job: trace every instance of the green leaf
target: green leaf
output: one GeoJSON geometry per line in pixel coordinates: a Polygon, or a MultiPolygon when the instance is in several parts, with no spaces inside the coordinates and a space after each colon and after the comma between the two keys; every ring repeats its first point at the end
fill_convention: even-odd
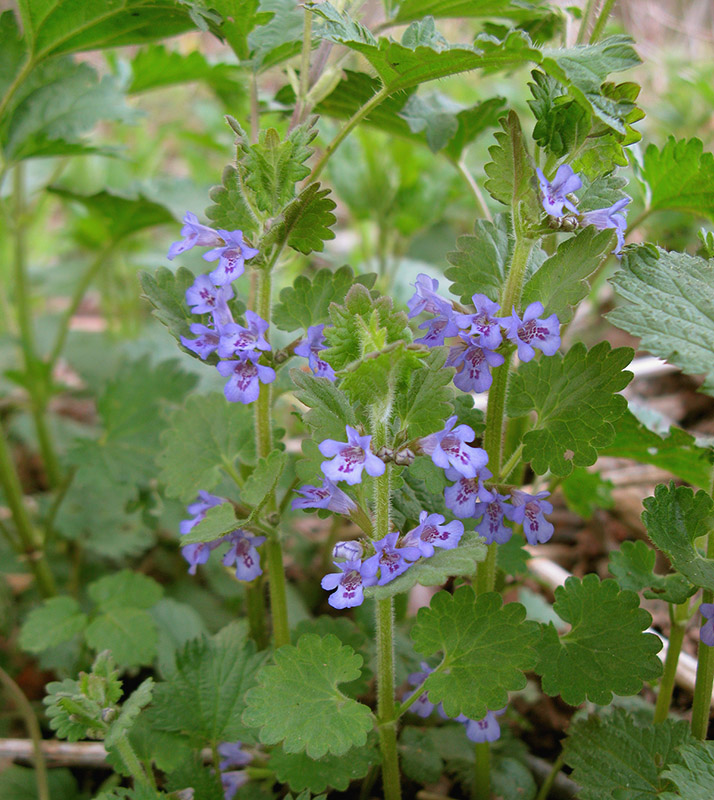
{"type": "Polygon", "coordinates": [[[161,38],[167,38],[191,29],[193,25],[185,7],[166,0],[124,0],[108,7],[104,0],[85,0],[80,5],[71,0],[20,0],[19,5],[26,37],[31,45],[37,59],[57,54],[144,43],[161,38]]]}
{"type": "Polygon", "coordinates": [[[149,199],[141,192],[121,194],[106,190],[87,195],[51,186],[48,191],[71,203],[76,203],[82,206],[89,212],[87,217],[82,220],[82,229],[92,229],[91,238],[83,236],[84,241],[96,242],[98,246],[106,247],[108,239],[116,243],[125,237],[144,229],[160,225],[171,224],[175,222],[173,215],[166,207],[149,199]]]}
{"type": "Polygon", "coordinates": [[[343,305],[332,304],[329,311],[333,326],[324,331],[329,348],[322,352],[322,356],[337,371],[360,359],[363,355],[381,350],[387,345],[400,341],[411,342],[411,334],[406,316],[403,312],[394,310],[391,298],[382,295],[373,301],[367,288],[360,284],[355,284],[347,294],[343,305]]]}
{"type": "Polygon", "coordinates": [[[458,546],[450,550],[438,549],[431,558],[422,558],[399,577],[382,586],[367,587],[364,591],[366,597],[375,597],[379,599],[397,595],[408,591],[417,584],[424,586],[442,586],[450,577],[461,576],[470,576],[475,574],[477,564],[486,558],[486,547],[480,537],[473,531],[465,531],[458,546]]]}
{"type": "Polygon", "coordinates": [[[324,248],[324,241],[335,238],[335,235],[329,228],[337,221],[332,211],[337,206],[329,196],[330,189],[320,189],[320,183],[312,183],[302,191],[285,209],[279,220],[274,224],[263,242],[264,245],[281,245],[286,242],[292,248],[306,255],[314,251],[321,252],[324,248]]]}
{"type": "Polygon", "coordinates": [[[524,460],[529,461],[537,474],[543,474],[548,470],[559,476],[568,476],[575,466],[589,466],[597,460],[597,450],[611,443],[615,434],[613,422],[623,414],[627,406],[625,398],[618,394],[630,381],[632,373],[622,370],[632,359],[633,351],[629,348],[611,349],[609,343],[603,341],[588,351],[582,343],[575,344],[564,357],[558,354],[522,365],[513,377],[508,399],[508,416],[519,417],[532,411],[537,412],[537,423],[524,436],[524,460]]]}
{"type": "Polygon", "coordinates": [[[364,746],[352,748],[347,754],[341,756],[328,754],[318,759],[312,759],[305,753],[286,753],[281,746],[276,747],[270,755],[269,768],[273,770],[278,781],[289,786],[293,792],[300,792],[307,789],[313,794],[318,794],[329,788],[344,792],[352,781],[364,778],[372,767],[380,761],[380,755],[372,742],[364,746]]]}
{"type": "Polygon", "coordinates": [[[484,166],[484,170],[489,179],[483,185],[492,197],[512,209],[522,208],[521,216],[530,221],[536,221],[543,212],[533,186],[535,179],[535,171],[532,160],[526,148],[519,118],[512,109],[501,121],[503,132],[495,133],[496,145],[489,147],[490,162],[484,166]]]}
{"type": "Polygon", "coordinates": [[[282,743],[284,752],[289,754],[305,751],[309,757],[316,759],[330,753],[337,756],[344,755],[351,748],[365,746],[368,732],[374,727],[370,708],[347,697],[337,688],[339,684],[352,681],[359,677],[362,658],[332,635],[322,637],[312,634],[304,634],[296,646],[286,645],[274,653],[274,665],[265,667],[260,673],[260,685],[248,692],[246,699],[248,707],[244,715],[245,724],[260,728],[260,741],[266,744],[282,743]]]}
{"type": "Polygon", "coordinates": [[[579,213],[608,207],[625,198],[627,194],[622,190],[627,184],[626,179],[614,174],[606,174],[598,177],[592,181],[583,175],[581,189],[576,192],[579,213]]]}
{"type": "Polygon", "coordinates": [[[613,694],[624,696],[637,694],[645,681],[653,680],[662,673],[662,664],[656,656],[663,644],[657,635],[643,632],[651,623],[651,615],[639,606],[639,598],[634,592],[621,591],[614,580],[601,581],[596,574],[588,574],[583,580],[570,576],[563,587],[556,588],[553,610],[572,627],[568,633],[560,637],[552,623],[543,628],[543,636],[539,646],[539,661],[535,671],[542,676],[543,690],[550,696],[560,695],[569,705],[578,705],[587,699],[600,705],[610,704],[613,694]]]}
{"type": "Polygon", "coordinates": [[[482,18],[491,19],[496,18],[509,20],[516,24],[522,25],[554,14],[552,7],[542,0],[535,0],[527,3],[511,0],[404,0],[398,6],[394,21],[398,24],[420,19],[428,14],[436,18],[482,18]]]}
{"type": "Polygon", "coordinates": [[[179,602],[171,598],[163,598],[149,612],[157,626],[158,634],[157,658],[159,671],[164,678],[174,670],[175,652],[189,640],[198,638],[207,632],[205,624],[197,611],[190,604],[179,602]]]}
{"type": "Polygon", "coordinates": [[[120,714],[111,724],[105,738],[105,747],[110,748],[115,747],[120,739],[127,735],[132,729],[141,710],[150,703],[152,697],[154,682],[152,678],[147,678],[136,688],[129,698],[123,702],[120,714]]]}
{"type": "Polygon", "coordinates": [[[714,560],[702,557],[695,544],[696,540],[709,532],[714,524],[714,504],[710,496],[703,489],[695,494],[691,488],[682,486],[676,487],[671,483],[669,487],[663,484],[656,487],[654,496],[643,500],[645,510],[642,515],[648,536],[654,545],[668,556],[673,567],[695,585],[707,589],[714,590],[714,560]]]}
{"type": "Polygon", "coordinates": [[[587,108],[568,95],[566,88],[553,78],[538,70],[530,72],[535,82],[527,84],[534,99],[527,101],[537,121],[533,131],[533,137],[539,146],[559,158],[578,151],[585,141],[591,129],[591,116],[587,108]]]}
{"type": "Polygon", "coordinates": [[[687,482],[702,488],[709,487],[711,480],[711,449],[696,445],[694,437],[680,428],[671,426],[665,436],[647,428],[629,409],[625,414],[613,423],[615,428],[615,440],[600,451],[601,455],[631,459],[640,463],[652,464],[668,471],[687,482]]]}
{"type": "Polygon", "coordinates": [[[329,307],[332,302],[339,303],[343,302],[348,291],[355,282],[360,283],[371,289],[377,276],[373,273],[356,277],[349,266],[343,266],[334,271],[328,268],[322,268],[310,277],[299,275],[292,285],[282,289],[279,296],[279,301],[273,308],[273,324],[281,330],[292,331],[301,328],[307,330],[310,326],[326,322],[329,318],[329,307]]]}
{"type": "Polygon", "coordinates": [[[240,527],[241,521],[236,519],[234,507],[229,503],[224,503],[207,510],[202,520],[192,528],[190,532],[182,536],[181,541],[182,546],[190,544],[215,541],[230,533],[240,527]]]}
{"type": "Polygon", "coordinates": [[[264,23],[256,27],[247,37],[251,53],[251,67],[257,72],[265,70],[290,58],[300,52],[302,40],[304,13],[292,0],[261,0],[259,7],[260,22],[264,23]]]}
{"type": "Polygon", "coordinates": [[[638,592],[648,588],[644,597],[664,600],[665,602],[681,604],[697,590],[684,577],[676,573],[664,576],[655,574],[654,570],[657,553],[642,540],[621,542],[620,550],[611,551],[609,559],[609,569],[621,588],[638,592]]]}
{"type": "Polygon", "coordinates": [[[400,759],[400,764],[405,776],[421,784],[427,784],[436,783],[442,775],[444,770],[444,763],[436,748],[433,739],[426,731],[413,727],[405,727],[401,733],[398,746],[400,759]]]}
{"type": "Polygon", "coordinates": [[[98,605],[100,611],[109,611],[113,609],[125,607],[141,609],[148,609],[158,603],[163,594],[163,587],[151,578],[145,575],[126,569],[119,572],[105,576],[90,584],[88,588],[89,597],[98,605]]]}
{"type": "Polygon", "coordinates": [[[76,63],[69,58],[38,66],[23,83],[6,110],[0,129],[0,145],[7,161],[17,161],[28,158],[80,153],[86,148],[82,138],[101,120],[131,120],[135,115],[124,103],[123,95],[115,78],[107,75],[100,80],[95,70],[86,63],[76,63]]]}
{"type": "MultiPolygon", "coordinates": [[[[398,342],[379,350],[368,352],[364,358],[357,362],[352,363],[343,375],[340,385],[352,403],[364,407],[381,405],[382,410],[378,413],[391,416],[393,408],[393,398],[403,394],[408,388],[411,376],[421,367],[421,360],[429,352],[427,348],[421,345],[406,346],[404,342],[398,342]]],[[[372,331],[366,333],[367,348],[378,345],[384,330],[372,328],[376,336],[372,336],[372,331]]]]}
{"type": "Polygon", "coordinates": [[[297,370],[291,370],[290,375],[297,389],[295,395],[298,400],[311,409],[303,415],[304,421],[311,429],[316,440],[321,441],[327,438],[331,438],[341,442],[345,436],[345,429],[347,425],[356,426],[356,420],[354,412],[345,395],[334,384],[326,378],[322,378],[297,370]]]}
{"type": "Polygon", "coordinates": [[[246,626],[233,623],[214,636],[190,641],[176,653],[175,668],[167,682],[158,683],[155,688],[151,719],[153,725],[160,730],[185,733],[196,743],[217,743],[221,741],[252,740],[252,735],[241,720],[245,705],[245,693],[255,684],[256,676],[265,660],[266,653],[257,653],[253,642],[247,638],[246,626]]]}
{"type": "Polygon", "coordinates": [[[462,586],[451,595],[443,590],[432,598],[430,606],[419,610],[411,635],[417,651],[427,657],[440,651],[443,655],[443,666],[434,671],[427,679],[425,686],[430,702],[442,703],[448,716],[455,717],[462,713],[473,719],[482,719],[489,709],[498,709],[506,704],[509,692],[523,688],[527,684],[524,672],[534,666],[536,658],[534,646],[538,638],[538,624],[525,620],[525,608],[514,602],[503,606],[501,597],[495,591],[477,596],[470,586],[462,586]]]}
{"type": "Polygon", "coordinates": [[[592,518],[596,510],[613,508],[614,500],[612,496],[613,483],[608,480],[603,480],[599,473],[590,471],[584,468],[580,467],[573,470],[561,483],[561,488],[568,507],[584,519],[588,520],[592,518]]]}
{"type": "Polygon", "coordinates": [[[195,322],[195,318],[185,302],[185,292],[194,283],[196,276],[189,270],[180,266],[175,273],[165,267],[159,267],[154,274],[144,271],[139,272],[139,276],[143,292],[142,296],[154,306],[152,313],[169,331],[178,342],[181,336],[190,336],[190,323],[195,322]]]}
{"type": "Polygon", "coordinates": [[[681,745],[691,743],[693,739],[686,722],[669,719],[655,725],[639,726],[623,709],[616,708],[605,717],[592,716],[574,721],[564,745],[565,762],[574,769],[572,777],[581,788],[578,796],[584,800],[602,800],[607,797],[622,800],[659,800],[666,785],[663,772],[668,765],[679,760],[677,750],[681,745]]]}
{"type": "Polygon", "coordinates": [[[661,778],[676,784],[677,793],[666,792],[660,796],[662,800],[676,800],[681,797],[690,800],[709,800],[714,782],[714,743],[709,741],[687,743],[678,748],[678,756],[685,762],[672,764],[661,774],[661,778]]]}
{"type": "Polygon", "coordinates": [[[143,609],[114,607],[93,619],[85,630],[85,639],[89,647],[98,652],[109,650],[119,666],[127,668],[151,664],[157,652],[157,628],[151,616],[143,609]]]}
{"type": "Polygon", "coordinates": [[[705,381],[702,390],[710,394],[714,392],[714,262],[683,253],[669,252],[651,246],[643,245],[628,250],[623,257],[620,271],[610,280],[624,302],[607,316],[610,322],[636,336],[641,337],[641,348],[674,364],[688,374],[705,374],[705,381]]]}
{"type": "Polygon", "coordinates": [[[452,369],[444,367],[447,355],[447,348],[433,348],[427,357],[421,360],[419,366],[410,373],[408,386],[397,393],[395,400],[395,410],[401,421],[401,429],[406,430],[408,439],[425,436],[443,428],[444,420],[449,417],[453,410],[450,400],[452,393],[448,387],[453,377],[452,369]]]}
{"type": "Polygon", "coordinates": [[[87,623],[87,616],[80,611],[78,603],[71,597],[61,596],[45,600],[41,606],[32,610],[24,621],[20,632],[19,645],[23,650],[34,653],[38,653],[72,639],[77,634],[83,631],[87,623]]]}
{"type": "Polygon", "coordinates": [[[568,323],[572,317],[574,309],[587,294],[590,288],[587,278],[595,272],[609,255],[614,244],[614,236],[611,230],[598,231],[594,226],[589,226],[574,237],[562,241],[555,254],[548,258],[526,283],[523,290],[522,307],[539,300],[545,308],[544,315],[556,314],[561,323],[568,323]]]}
{"type": "Polygon", "coordinates": [[[499,545],[497,552],[497,567],[508,575],[513,576],[526,574],[528,570],[527,562],[533,557],[529,553],[525,548],[525,540],[520,536],[513,535],[505,544],[499,545]]]}
{"type": "Polygon", "coordinates": [[[274,491],[287,463],[288,457],[284,451],[275,450],[266,458],[260,458],[254,470],[246,481],[244,486],[241,490],[241,500],[258,509],[262,508],[269,494],[274,491]]]}
{"type": "MultiPolygon", "coordinates": [[[[17,765],[11,765],[4,768],[0,776],[0,796],[5,800],[36,800],[38,796],[37,781],[37,774],[34,769],[17,765]]],[[[76,779],[68,768],[54,768],[47,771],[47,777],[50,796],[67,800],[78,800],[85,796],[79,792],[76,779]]]]}
{"type": "Polygon", "coordinates": [[[221,15],[222,19],[220,26],[216,26],[215,32],[226,41],[241,62],[246,61],[250,54],[250,47],[248,41],[249,34],[259,22],[264,22],[269,15],[259,8],[260,4],[258,0],[211,0],[210,7],[221,15]]]}
{"type": "Polygon", "coordinates": [[[221,184],[213,187],[208,194],[213,204],[207,208],[205,213],[212,226],[218,229],[233,230],[240,229],[245,236],[250,236],[258,230],[258,222],[245,199],[244,192],[243,178],[240,169],[229,164],[223,171],[221,184]]]}
{"type": "Polygon", "coordinates": [[[688,140],[676,140],[674,136],[670,136],[662,149],[658,149],[656,145],[650,143],[644,154],[641,176],[649,188],[649,209],[654,211],[665,210],[676,210],[714,220],[714,155],[709,152],[703,152],[702,142],[695,138],[688,140]]]}
{"type": "Polygon", "coordinates": [[[171,416],[167,430],[161,439],[163,450],[156,461],[160,469],[159,479],[166,484],[167,495],[187,501],[192,500],[201,489],[209,492],[220,483],[222,468],[234,469],[237,461],[249,464],[253,462],[255,457],[254,420],[251,408],[238,404],[227,402],[222,394],[215,393],[205,396],[194,395],[189,397],[184,406],[171,416]]]}

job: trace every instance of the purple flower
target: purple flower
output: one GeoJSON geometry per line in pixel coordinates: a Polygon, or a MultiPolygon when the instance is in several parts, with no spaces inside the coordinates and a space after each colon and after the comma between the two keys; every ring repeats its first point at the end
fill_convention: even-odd
{"type": "Polygon", "coordinates": [[[349,540],[345,541],[339,541],[335,543],[332,554],[334,559],[344,560],[348,561],[361,560],[363,553],[363,548],[362,543],[358,540],[349,540]]]}
{"type": "Polygon", "coordinates": [[[504,357],[500,354],[474,343],[469,336],[460,333],[459,336],[462,341],[450,348],[446,366],[462,367],[454,377],[454,386],[465,392],[482,392],[490,388],[492,381],[490,366],[499,366],[504,363],[504,357]]]}
{"type": "Polygon", "coordinates": [[[414,340],[417,343],[425,344],[431,347],[443,345],[446,339],[455,336],[459,333],[459,329],[454,317],[453,311],[449,305],[442,312],[442,314],[420,324],[419,329],[427,328],[427,332],[424,336],[414,340]]]}
{"type": "Polygon", "coordinates": [[[456,314],[455,319],[461,328],[470,328],[469,335],[477,338],[478,344],[490,350],[496,349],[502,341],[499,319],[494,316],[501,310],[499,304],[490,300],[485,294],[475,294],[471,297],[475,307],[475,314],[456,314]]]}
{"type": "MultiPolygon", "coordinates": [[[[410,711],[423,718],[429,717],[435,708],[435,704],[429,701],[426,692],[423,692],[411,706],[410,711]]],[[[407,679],[409,684],[414,687],[419,687],[434,670],[425,662],[421,662],[420,666],[422,671],[409,674],[407,679]]],[[[407,700],[415,694],[413,692],[403,695],[402,702],[407,700]]]]}
{"type": "Polygon", "coordinates": [[[431,456],[433,463],[443,469],[453,468],[461,475],[468,478],[476,477],[488,462],[488,456],[485,450],[468,446],[466,442],[473,441],[475,434],[472,428],[464,424],[453,428],[458,416],[454,415],[447,419],[443,430],[420,439],[420,446],[423,452],[431,456]]]}
{"type": "Polygon", "coordinates": [[[181,336],[181,342],[183,346],[197,354],[204,360],[219,347],[220,334],[214,329],[199,323],[193,323],[190,327],[191,332],[200,336],[195,339],[189,339],[185,336],[181,336]]]}
{"type": "Polygon", "coordinates": [[[496,741],[500,736],[500,726],[496,717],[501,715],[506,711],[506,707],[496,711],[488,711],[485,717],[480,720],[468,720],[465,724],[467,737],[472,741],[477,743],[490,742],[496,741]]]}
{"type": "Polygon", "coordinates": [[[245,352],[240,360],[221,361],[215,366],[222,376],[229,378],[224,388],[224,395],[229,402],[239,402],[246,404],[253,402],[259,397],[259,382],[265,384],[270,383],[275,379],[276,375],[273,369],[256,363],[259,356],[256,352],[245,352]]]}
{"type": "Polygon", "coordinates": [[[485,491],[478,513],[483,513],[483,517],[474,529],[486,539],[487,544],[497,543],[502,544],[510,540],[513,530],[504,524],[504,519],[514,520],[514,508],[507,502],[508,496],[499,494],[495,489],[485,491]],[[489,497],[484,496],[487,492],[489,497]]]}
{"type": "Polygon", "coordinates": [[[219,764],[220,770],[225,770],[233,768],[245,766],[251,762],[253,757],[242,749],[242,744],[239,740],[235,742],[224,742],[218,745],[217,751],[222,758],[219,764]]]}
{"type": "Polygon", "coordinates": [[[413,285],[415,288],[415,294],[407,302],[409,311],[408,316],[410,318],[417,316],[424,311],[437,315],[450,314],[452,308],[450,303],[445,299],[436,294],[439,286],[438,280],[430,278],[428,275],[422,273],[417,276],[417,280],[413,285]]]}
{"type": "Polygon", "coordinates": [[[419,548],[410,546],[398,547],[397,542],[399,532],[388,533],[382,540],[372,542],[377,553],[364,561],[365,568],[375,569],[380,568],[379,585],[384,585],[399,576],[411,566],[411,562],[416,561],[421,555],[419,548]]]}
{"type": "Polygon", "coordinates": [[[491,473],[485,469],[480,478],[465,478],[455,471],[447,471],[446,476],[452,480],[456,480],[455,484],[444,489],[445,505],[459,518],[476,518],[482,515],[478,501],[489,500],[492,494],[483,486],[482,479],[491,477],[491,473]]]}
{"type": "Polygon", "coordinates": [[[700,641],[709,646],[714,646],[714,604],[710,603],[702,603],[699,608],[701,616],[707,619],[707,622],[702,625],[700,629],[700,641]]]}
{"type": "Polygon", "coordinates": [[[218,232],[225,243],[209,251],[203,256],[206,261],[220,260],[218,267],[208,274],[216,285],[224,285],[229,284],[244,273],[244,261],[257,255],[259,251],[247,245],[243,239],[242,231],[228,231],[219,229],[218,232]]]}
{"type": "Polygon", "coordinates": [[[330,591],[336,589],[328,599],[328,603],[333,607],[339,609],[358,606],[364,601],[363,587],[375,585],[376,581],[377,566],[354,559],[343,563],[334,562],[340,573],[329,573],[322,578],[321,585],[323,589],[330,591]]]}
{"type": "Polygon", "coordinates": [[[344,492],[335,485],[329,478],[325,478],[321,487],[307,485],[296,490],[304,497],[292,499],[292,509],[322,508],[343,514],[349,514],[356,506],[355,502],[344,492]]]}
{"type": "Polygon", "coordinates": [[[619,213],[631,202],[631,198],[625,197],[607,208],[599,209],[583,213],[581,220],[581,226],[593,225],[599,230],[612,229],[616,230],[617,242],[616,250],[611,251],[615,254],[620,254],[625,243],[626,219],[625,214],[619,213]]]}
{"type": "Polygon", "coordinates": [[[197,246],[215,246],[219,244],[221,240],[216,230],[199,223],[196,215],[190,212],[186,212],[183,222],[185,222],[181,230],[181,234],[185,239],[182,241],[174,242],[170,247],[168,253],[168,259],[173,260],[176,256],[197,246]]]}
{"type": "Polygon", "coordinates": [[[419,521],[419,525],[407,533],[404,540],[404,544],[417,547],[421,555],[428,558],[434,554],[434,548],[453,549],[457,547],[464,531],[463,523],[456,520],[444,525],[445,517],[439,514],[430,514],[426,511],[421,511],[419,521]]]}
{"type": "Polygon", "coordinates": [[[188,306],[192,307],[192,312],[196,314],[212,313],[223,310],[228,311],[227,302],[235,296],[232,287],[216,287],[206,274],[197,277],[193,285],[186,290],[185,298],[188,306]]]}
{"type": "Polygon", "coordinates": [[[560,165],[552,182],[548,181],[540,169],[536,170],[541,189],[543,209],[551,216],[560,217],[564,215],[564,207],[575,214],[578,210],[566,196],[581,188],[582,184],[580,177],[575,173],[569,165],[560,165]]]}
{"type": "Polygon", "coordinates": [[[243,581],[251,581],[263,573],[260,564],[260,557],[256,548],[265,542],[266,537],[262,536],[256,537],[240,528],[229,534],[224,540],[232,545],[223,557],[222,562],[224,566],[236,566],[236,579],[243,581]]]}
{"type": "Polygon", "coordinates": [[[236,354],[241,354],[257,350],[265,351],[272,350],[264,335],[270,325],[250,309],[245,314],[248,327],[244,327],[235,323],[230,323],[222,327],[218,349],[218,355],[222,358],[229,358],[236,354]]]}
{"type": "Polygon", "coordinates": [[[534,496],[522,491],[514,489],[512,495],[513,509],[511,519],[518,524],[522,523],[524,533],[529,544],[534,546],[539,543],[545,543],[550,539],[554,531],[554,526],[544,518],[544,514],[550,514],[553,510],[552,504],[544,499],[550,495],[547,491],[540,492],[534,496]]]}
{"type": "Polygon", "coordinates": [[[201,489],[198,494],[197,500],[187,506],[187,510],[189,514],[194,515],[192,519],[185,520],[180,523],[179,530],[182,535],[186,534],[202,520],[203,520],[208,509],[229,501],[225,499],[211,494],[201,489]]]}
{"type": "Polygon", "coordinates": [[[330,460],[322,462],[321,467],[325,476],[334,482],[346,481],[349,485],[353,485],[361,482],[363,468],[370,476],[378,476],[383,474],[385,470],[385,464],[370,451],[371,435],[360,436],[358,431],[346,425],[347,442],[340,442],[330,439],[326,439],[319,444],[319,449],[323,456],[334,457],[330,460]]]}
{"type": "Polygon", "coordinates": [[[540,302],[534,302],[527,307],[521,320],[513,309],[510,317],[501,318],[502,323],[506,329],[506,336],[517,345],[519,359],[523,362],[531,361],[535,354],[534,348],[539,348],[546,356],[554,355],[560,346],[559,321],[557,315],[553,314],[546,319],[540,319],[539,315],[545,310],[540,302]]]}
{"type": "Polygon", "coordinates": [[[224,793],[224,800],[233,800],[239,788],[248,783],[249,777],[245,770],[237,770],[221,773],[221,782],[224,793]]]}
{"type": "Polygon", "coordinates": [[[190,544],[181,548],[181,554],[190,566],[188,572],[191,575],[195,575],[197,570],[197,566],[208,562],[211,552],[222,543],[222,539],[217,541],[190,544]]]}
{"type": "Polygon", "coordinates": [[[324,323],[319,325],[310,326],[307,331],[307,339],[303,341],[294,348],[294,352],[296,355],[308,358],[308,363],[310,368],[315,375],[319,377],[324,377],[331,381],[335,381],[336,377],[333,368],[325,361],[319,358],[319,353],[324,347],[324,323]]]}

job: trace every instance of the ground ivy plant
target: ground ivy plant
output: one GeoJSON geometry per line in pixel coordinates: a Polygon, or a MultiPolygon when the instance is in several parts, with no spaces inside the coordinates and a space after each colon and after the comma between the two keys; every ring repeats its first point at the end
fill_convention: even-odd
{"type": "MultiPolygon", "coordinates": [[[[576,45],[565,47],[563,16],[542,2],[493,4],[405,1],[387,5],[384,24],[370,30],[355,7],[309,2],[301,9],[220,0],[209,5],[132,2],[109,23],[87,5],[84,26],[64,25],[65,4],[21,2],[19,20],[9,11],[0,17],[8,43],[0,70],[2,176],[10,175],[22,365],[13,379],[27,391],[49,482],[60,506],[101,474],[124,491],[117,463],[149,481],[155,469],[142,458],[142,442],[161,437],[156,472],[164,497],[186,505],[179,546],[192,576],[217,558],[244,588],[240,618],[210,636],[190,607],[171,598],[150,578],[127,569],[89,583],[86,602],[60,594],[46,554],[57,508],[47,525],[30,519],[5,439],[0,440],[1,487],[12,517],[11,544],[25,557],[46,600],[24,620],[19,645],[32,654],[68,643],[95,658],[90,670],[47,686],[48,723],[60,738],[102,740],[114,768],[133,788],[105,788],[98,799],[321,797],[363,779],[363,796],[401,797],[403,784],[429,786],[447,771],[477,800],[502,795],[545,799],[563,763],[571,767],[583,797],[709,798],[714,777],[714,751],[706,739],[714,674],[714,522],[709,450],[679,429],[661,437],[635,418],[621,392],[631,379],[632,348],[570,341],[569,325],[594,280],[616,262],[612,284],[621,300],[608,319],[688,374],[705,374],[702,391],[713,393],[714,243],[705,232],[697,255],[626,242],[632,189],[620,174],[638,137],[637,85],[612,79],[640,61],[627,35],[602,36],[613,2],[587,4],[576,45]],[[47,357],[33,337],[26,281],[23,159],[82,149],[81,133],[97,118],[89,103],[65,125],[45,126],[31,100],[47,63],[67,71],[60,80],[68,97],[92,70],[67,54],[172,35],[194,26],[222,37],[239,57],[252,102],[247,119],[226,118],[235,147],[204,208],[188,208],[164,265],[141,274],[142,291],[180,354],[224,381],[223,394],[198,391],[194,376],[166,363],[162,387],[130,421],[122,417],[150,365],[135,367],[99,405],[103,450],[79,443],[63,465],[44,420],[71,313],[47,357]],[[420,140],[464,175],[474,194],[474,233],[457,237],[444,274],[418,274],[406,306],[391,297],[388,275],[322,267],[285,282],[296,255],[314,258],[335,235],[336,209],[329,183],[330,159],[361,123],[420,140]],[[612,579],[570,577],[555,593],[554,613],[564,625],[529,618],[523,605],[504,597],[509,578],[527,573],[527,559],[553,535],[551,494],[558,484],[585,509],[601,486],[589,471],[603,453],[663,466],[688,485],[659,485],[642,515],[651,543],[627,542],[610,556],[612,579]],[[544,693],[589,710],[574,721],[552,773],[538,789],[505,722],[514,715],[508,699],[523,689],[537,675],[544,693]],[[529,67],[530,120],[496,98],[459,110],[417,86],[460,73],[504,73],[529,67]],[[330,613],[297,618],[289,544],[306,511],[326,521],[313,603],[330,613]],[[691,726],[668,715],[686,623],[698,612],[703,618],[691,726]],[[456,16],[497,17],[469,44],[450,43],[435,21],[456,16]],[[485,167],[485,201],[464,160],[465,149],[487,128],[495,128],[485,167]],[[636,593],[668,603],[673,627],[663,669],[661,643],[636,593]],[[640,692],[645,684],[659,686],[654,714],[596,709],[640,692]],[[262,70],[285,63],[288,80],[269,101],[257,93],[262,70]],[[406,597],[415,586],[431,587],[429,603],[408,619],[406,597]],[[198,275],[181,264],[189,251],[206,262],[198,275]],[[654,572],[656,549],[670,559],[670,573],[654,572]],[[156,663],[156,679],[121,681],[156,663]],[[340,123],[327,142],[320,124],[330,118],[340,123]],[[407,25],[398,41],[383,31],[407,25]],[[278,108],[277,128],[262,124],[278,108]]],[[[630,172],[649,197],[639,220],[665,209],[703,213],[696,191],[713,164],[697,143],[671,141],[660,150],[651,144],[630,172]]],[[[99,264],[137,227],[122,204],[104,197],[89,204],[114,231],[75,293],[75,311],[99,264]]],[[[139,196],[129,201],[164,224],[166,210],[139,196]]]]}

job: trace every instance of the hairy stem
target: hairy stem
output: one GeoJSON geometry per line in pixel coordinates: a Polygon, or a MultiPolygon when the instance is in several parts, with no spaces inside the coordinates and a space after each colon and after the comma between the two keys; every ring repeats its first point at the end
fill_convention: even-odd
{"type": "Polygon", "coordinates": [[[42,748],[42,733],[36,716],[29,702],[20,688],[7,672],[0,668],[0,681],[14,700],[21,715],[32,743],[38,800],[50,800],[50,796],[45,758],[42,748]]]}
{"type": "Polygon", "coordinates": [[[671,624],[669,643],[662,676],[657,697],[654,715],[654,722],[658,723],[666,721],[669,712],[675,680],[676,671],[682,646],[689,614],[689,601],[679,605],[670,604],[669,609],[671,624]]]}
{"type": "Polygon", "coordinates": [[[302,122],[306,114],[307,108],[307,97],[310,86],[310,65],[312,45],[312,12],[305,8],[304,13],[303,38],[302,45],[300,71],[298,92],[290,125],[290,129],[302,122]]]}
{"type": "Polygon", "coordinates": [[[259,576],[258,578],[246,584],[246,596],[245,601],[248,620],[250,637],[251,637],[260,651],[264,649],[268,646],[268,639],[265,622],[265,610],[264,587],[263,577],[259,576]]]}
{"type": "Polygon", "coordinates": [[[615,4],[616,0],[605,0],[600,11],[594,27],[589,39],[590,44],[596,43],[601,38],[610,15],[615,4]]]}
{"type": "MultiPolygon", "coordinates": [[[[692,712],[691,728],[693,735],[702,740],[706,739],[708,728],[711,708],[712,688],[714,684],[714,647],[706,645],[700,640],[698,648],[697,667],[692,712]]],[[[714,558],[714,530],[708,534],[707,543],[707,558],[714,558]]],[[[714,593],[710,590],[703,590],[702,603],[714,603],[714,593]]]]}
{"type": "Polygon", "coordinates": [[[480,215],[491,223],[493,220],[491,213],[487,206],[483,195],[478,184],[463,159],[455,163],[456,168],[464,179],[471,190],[477,204],[480,215]]]}
{"type": "Polygon", "coordinates": [[[147,776],[147,774],[132,747],[126,734],[116,741],[116,747],[119,754],[127,769],[136,783],[140,785],[150,786],[151,782],[147,776]]]}
{"type": "Polygon", "coordinates": [[[581,22],[576,41],[576,44],[583,44],[585,41],[587,36],[587,32],[596,4],[596,0],[588,0],[583,11],[581,22]]]}

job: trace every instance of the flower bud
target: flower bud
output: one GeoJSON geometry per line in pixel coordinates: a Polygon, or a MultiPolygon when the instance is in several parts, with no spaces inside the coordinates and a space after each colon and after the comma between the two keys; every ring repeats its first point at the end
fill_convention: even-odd
{"type": "Polygon", "coordinates": [[[333,551],[333,558],[350,561],[351,560],[361,560],[363,549],[361,542],[357,540],[349,540],[347,541],[340,541],[335,544],[333,551]]]}
{"type": "Polygon", "coordinates": [[[411,449],[407,448],[403,448],[397,452],[394,456],[394,463],[400,466],[408,466],[412,464],[415,458],[415,454],[411,449]]]}

